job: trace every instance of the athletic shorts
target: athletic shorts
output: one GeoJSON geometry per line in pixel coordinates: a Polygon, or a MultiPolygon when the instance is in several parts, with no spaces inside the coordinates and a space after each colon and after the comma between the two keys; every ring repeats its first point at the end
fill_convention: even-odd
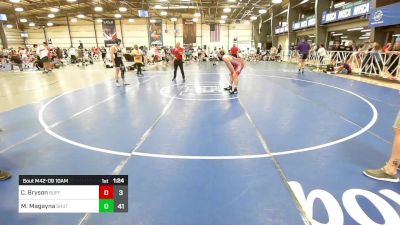
{"type": "Polygon", "coordinates": [[[308,53],[300,53],[300,58],[304,60],[306,60],[308,57],[308,53]]]}
{"type": "Polygon", "coordinates": [[[395,128],[400,129],[400,110],[397,115],[397,117],[393,126],[393,128],[395,128]]]}
{"type": "Polygon", "coordinates": [[[229,59],[234,68],[235,72],[239,75],[244,67],[244,63],[242,59],[233,57],[234,56],[229,55],[225,55],[222,57],[226,58],[230,58],[229,59]]]}
{"type": "Polygon", "coordinates": [[[123,62],[120,60],[115,60],[115,67],[121,67],[122,64],[123,66],[123,62]]]}
{"type": "Polygon", "coordinates": [[[49,58],[47,56],[42,58],[41,57],[41,62],[44,63],[49,62],[49,58]]]}

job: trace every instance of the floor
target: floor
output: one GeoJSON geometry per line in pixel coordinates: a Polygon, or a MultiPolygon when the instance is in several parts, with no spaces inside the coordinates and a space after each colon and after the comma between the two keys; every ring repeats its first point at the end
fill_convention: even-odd
{"type": "Polygon", "coordinates": [[[60,83],[61,76],[55,76],[57,81],[54,93],[60,91],[61,95],[52,94],[40,95],[35,103],[24,105],[23,99],[12,99],[2,109],[10,108],[14,100],[24,106],[0,113],[0,124],[4,130],[0,137],[0,168],[12,171],[14,179],[0,183],[0,225],[76,225],[80,224],[101,225],[119,224],[146,225],[271,225],[324,224],[400,224],[400,187],[398,183],[379,182],[366,177],[360,172],[365,168],[375,168],[384,164],[390,153],[392,134],[391,128],[399,107],[399,94],[397,90],[339,77],[308,71],[304,74],[297,74],[294,65],[269,62],[247,63],[241,75],[239,94],[233,97],[221,90],[227,83],[227,70],[223,64],[195,63],[185,64],[187,82],[183,84],[179,76],[176,83],[171,82],[171,67],[159,66],[145,72],[145,76],[138,78],[132,73],[128,74],[129,86],[116,88],[111,80],[112,70],[101,70],[99,66],[85,69],[74,69],[70,76],[82,77],[82,88],[65,88],[60,83]],[[129,212],[125,214],[17,214],[18,174],[129,174],[129,212]]]}

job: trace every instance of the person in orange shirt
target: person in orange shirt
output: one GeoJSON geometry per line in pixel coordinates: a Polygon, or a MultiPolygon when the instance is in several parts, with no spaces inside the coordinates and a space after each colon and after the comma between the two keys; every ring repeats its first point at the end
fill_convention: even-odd
{"type": "Polygon", "coordinates": [[[132,56],[133,54],[135,64],[134,64],[137,70],[137,75],[143,75],[142,72],[142,68],[141,70],[142,65],[142,61],[143,53],[138,47],[137,45],[134,45],[134,50],[132,52],[132,56]]]}

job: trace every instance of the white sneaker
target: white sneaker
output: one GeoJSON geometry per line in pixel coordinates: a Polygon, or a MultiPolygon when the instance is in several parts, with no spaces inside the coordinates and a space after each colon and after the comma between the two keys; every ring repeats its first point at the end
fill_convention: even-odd
{"type": "Polygon", "coordinates": [[[120,87],[121,86],[119,82],[116,82],[116,87],[120,87]]]}

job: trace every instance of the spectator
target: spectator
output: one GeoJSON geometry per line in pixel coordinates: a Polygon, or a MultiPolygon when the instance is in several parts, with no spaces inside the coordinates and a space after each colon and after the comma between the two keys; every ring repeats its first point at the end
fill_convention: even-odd
{"type": "Polygon", "coordinates": [[[13,50],[11,54],[12,54],[11,57],[11,59],[10,59],[13,64],[12,65],[11,63],[11,68],[13,71],[13,65],[14,63],[15,64],[19,67],[20,71],[23,71],[22,61],[20,56],[18,52],[14,50],[13,50]]]}
{"type": "Polygon", "coordinates": [[[320,44],[319,48],[318,48],[317,52],[319,59],[320,64],[322,64],[325,57],[326,57],[327,53],[327,52],[323,44],[320,44]]]}
{"type": "Polygon", "coordinates": [[[386,53],[390,51],[392,51],[392,43],[387,43],[382,49],[383,52],[386,53]]]}
{"type": "Polygon", "coordinates": [[[276,47],[274,46],[272,46],[270,50],[271,58],[271,60],[275,61],[276,60],[277,52],[278,51],[276,47]]]}
{"type": "Polygon", "coordinates": [[[343,74],[350,75],[352,72],[350,65],[346,63],[340,63],[337,69],[337,72],[335,73],[339,74],[343,74]]]}
{"type": "Polygon", "coordinates": [[[391,52],[387,52],[388,58],[387,62],[386,62],[384,70],[390,73],[391,77],[388,79],[395,80],[397,79],[397,74],[399,69],[400,61],[400,40],[399,40],[395,42],[395,44],[391,50],[391,52]]]}
{"type": "Polygon", "coordinates": [[[50,66],[50,50],[47,44],[47,42],[43,42],[43,45],[38,46],[37,51],[36,49],[37,56],[38,54],[42,63],[43,63],[44,73],[49,73],[47,72],[51,71],[50,66]]]}
{"type": "Polygon", "coordinates": [[[277,54],[280,54],[282,50],[282,47],[280,43],[278,46],[278,49],[277,54]]]}

